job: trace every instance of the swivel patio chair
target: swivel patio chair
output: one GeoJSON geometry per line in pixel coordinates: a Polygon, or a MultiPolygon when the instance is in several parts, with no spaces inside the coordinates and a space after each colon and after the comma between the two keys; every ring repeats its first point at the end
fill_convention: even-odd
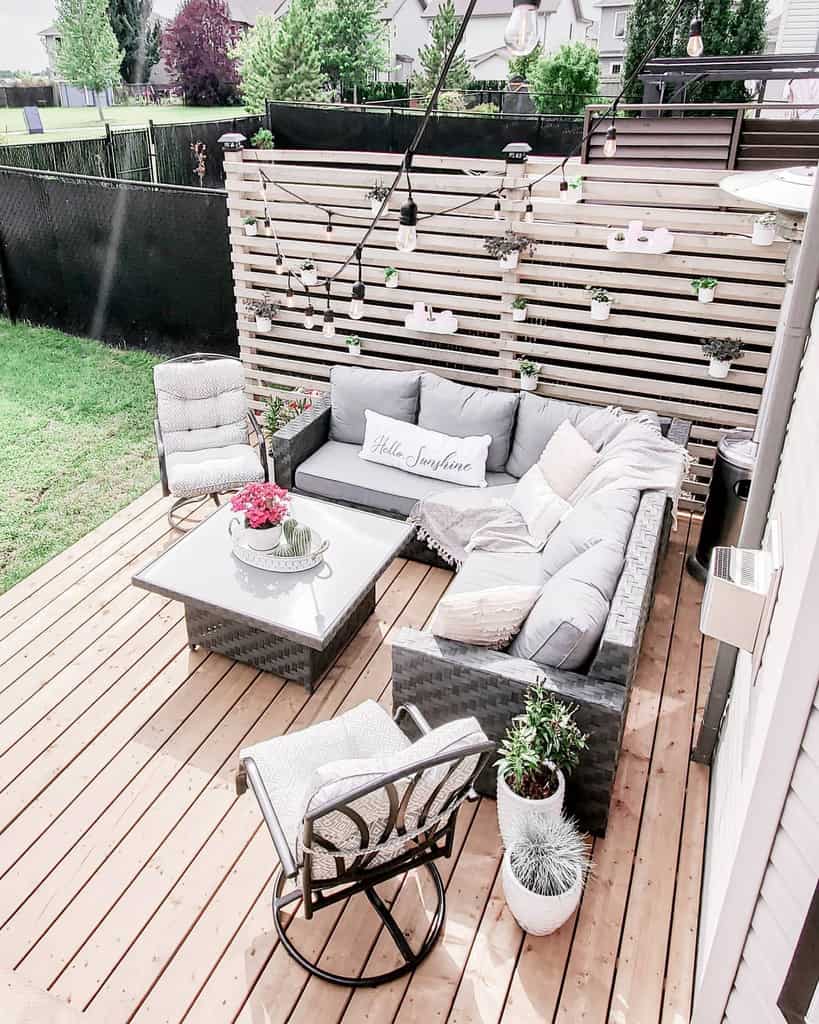
{"type": "Polygon", "coordinates": [[[258,801],[281,864],[272,890],[274,923],[282,945],[303,968],[326,981],[352,987],[371,986],[391,981],[414,969],[431,952],[445,921],[445,890],[434,860],[451,855],[458,811],[464,799],[476,799],[472,784],[494,750],[474,718],[460,719],[433,730],[413,705],[399,706],[393,719],[378,703],[368,701],[334,719],[242,750],[236,784],[240,795],[250,786],[258,801]],[[283,910],[301,898],[304,917],[363,892],[397,947],[401,961],[396,968],[379,974],[350,976],[331,973],[309,959],[293,943],[282,918],[283,910]],[[417,950],[413,949],[375,886],[423,866],[431,873],[436,903],[426,935],[417,950]],[[397,723],[405,716],[422,736],[412,744],[397,723]],[[297,886],[285,895],[287,880],[294,880],[297,886]]]}
{"type": "Polygon", "coordinates": [[[176,515],[182,507],[209,495],[218,506],[220,493],[235,490],[247,483],[269,480],[266,448],[261,429],[246,400],[244,373],[240,360],[218,354],[195,353],[168,360],[154,367],[154,382],[156,397],[155,435],[163,496],[171,495],[176,499],[167,514],[171,527],[180,528],[176,515]],[[248,426],[255,436],[258,447],[250,445],[248,426]]]}

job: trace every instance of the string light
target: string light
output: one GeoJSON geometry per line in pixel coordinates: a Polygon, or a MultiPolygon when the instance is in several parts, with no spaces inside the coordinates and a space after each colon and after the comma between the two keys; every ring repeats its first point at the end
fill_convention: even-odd
{"type": "Polygon", "coordinates": [[[702,56],[704,50],[704,46],[702,36],[702,21],[699,13],[690,21],[690,31],[687,46],[687,51],[689,57],[696,58],[702,56]]]}
{"type": "Polygon", "coordinates": [[[538,43],[538,11],[540,0],[512,0],[513,6],[512,12],[504,33],[504,40],[511,53],[515,56],[525,56],[533,52],[538,43]]]}
{"type": "Polygon", "coordinates": [[[525,208],[524,217],[524,222],[530,224],[534,223],[534,213],[532,201],[532,197],[531,184],[528,189],[528,197],[525,208]]]}
{"type": "Polygon", "coordinates": [[[502,218],[502,210],[501,206],[500,197],[498,196],[495,201],[493,209],[493,216],[496,221],[500,221],[502,218]]]}
{"type": "Polygon", "coordinates": [[[285,295],[285,303],[288,308],[293,308],[295,305],[295,295],[292,287],[291,276],[290,272],[288,270],[287,281],[287,289],[285,295]]]}
{"type": "Polygon", "coordinates": [[[282,275],[284,272],[284,261],[281,253],[277,253],[275,260],[275,273],[278,275],[282,275]]]}
{"type": "Polygon", "coordinates": [[[610,158],[616,155],[617,147],[617,136],[615,124],[615,120],[617,112],[617,100],[612,106],[611,117],[611,123],[606,133],[603,149],[603,154],[605,158],[610,158]]]}
{"type": "Polygon", "coordinates": [[[311,330],[314,326],[315,320],[315,311],[311,303],[309,290],[306,289],[307,297],[307,306],[305,307],[303,321],[305,329],[311,330]]]}
{"type": "Polygon", "coordinates": [[[358,263],[358,280],[353,284],[350,307],[350,318],[357,320],[363,319],[364,314],[364,309],[365,287],[362,280],[362,266],[361,261],[362,257],[361,246],[356,247],[356,255],[358,263]]]}
{"type": "Polygon", "coordinates": [[[334,315],[330,307],[330,295],[331,285],[329,279],[325,284],[327,297],[325,312],[323,318],[322,335],[327,338],[333,338],[335,335],[334,315]]]}
{"type": "Polygon", "coordinates": [[[396,247],[403,252],[411,252],[415,250],[417,243],[417,231],[418,211],[417,206],[413,199],[411,183],[409,175],[409,167],[407,164],[408,199],[400,208],[399,226],[396,241],[396,247]]]}
{"type": "Polygon", "coordinates": [[[561,180],[559,187],[559,199],[564,202],[568,202],[569,198],[569,190],[568,183],[564,176],[561,180]]]}
{"type": "Polygon", "coordinates": [[[328,220],[325,229],[325,237],[331,240],[333,231],[332,218],[332,211],[327,211],[328,220]]]}

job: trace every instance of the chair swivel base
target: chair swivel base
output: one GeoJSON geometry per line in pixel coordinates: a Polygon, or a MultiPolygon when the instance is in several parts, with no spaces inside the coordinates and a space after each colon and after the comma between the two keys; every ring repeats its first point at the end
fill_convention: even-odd
{"type": "Polygon", "coordinates": [[[364,893],[383,923],[394,942],[404,962],[393,970],[374,975],[340,975],[325,970],[307,958],[290,940],[282,920],[281,911],[300,894],[292,893],[283,898],[282,894],[287,878],[280,868],[276,881],[273,898],[273,915],[277,934],[286,951],[308,972],[330,983],[351,987],[371,987],[390,982],[414,970],[431,952],[441,932],[445,918],[445,890],[440,874],[434,864],[427,862],[426,867],[432,878],[436,893],[437,905],[423,943],[418,951],[412,951],[400,927],[386,905],[373,888],[364,888],[364,893]]]}
{"type": "Polygon", "coordinates": [[[182,523],[186,517],[183,516],[181,520],[177,519],[177,515],[182,508],[194,504],[201,503],[203,499],[209,496],[218,507],[219,505],[219,495],[215,493],[184,497],[180,498],[173,502],[167,514],[167,519],[171,528],[185,532],[198,524],[194,523],[183,526],[182,523]]]}

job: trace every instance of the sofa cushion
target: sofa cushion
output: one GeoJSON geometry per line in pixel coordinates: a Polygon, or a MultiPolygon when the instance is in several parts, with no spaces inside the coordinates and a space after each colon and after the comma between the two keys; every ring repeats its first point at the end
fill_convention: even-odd
{"type": "Polygon", "coordinates": [[[509,455],[514,421],[518,403],[518,394],[502,392],[462,385],[431,373],[422,373],[421,380],[418,425],[428,429],[459,437],[489,434],[492,438],[486,465],[487,470],[495,472],[504,471],[509,455]]]}
{"type": "Polygon", "coordinates": [[[555,529],[541,555],[541,564],[544,578],[549,578],[601,541],[612,541],[625,549],[630,536],[640,496],[638,490],[608,490],[590,495],[580,501],[555,529]]]}
{"type": "Polygon", "coordinates": [[[539,552],[516,553],[481,551],[473,551],[468,554],[460,570],[452,581],[447,593],[452,594],[466,593],[504,586],[540,586],[544,580],[539,552]]]}
{"type": "Polygon", "coordinates": [[[509,458],[505,470],[515,476],[520,477],[537,462],[546,445],[559,426],[566,420],[575,425],[592,411],[593,407],[580,405],[524,393],[520,397],[514,434],[509,458]]]}
{"type": "Polygon", "coordinates": [[[330,440],[354,444],[363,444],[365,429],[364,411],[368,409],[399,420],[415,423],[417,419],[421,373],[417,371],[392,371],[343,366],[334,366],[331,370],[331,407],[330,440]]]}
{"type": "MultiPolygon", "coordinates": [[[[434,493],[458,486],[451,483],[413,475],[399,469],[367,462],[359,457],[361,445],[329,441],[296,468],[295,481],[296,489],[316,496],[402,516],[407,516],[417,501],[434,493]]],[[[486,477],[488,488],[485,492],[488,501],[492,487],[515,485],[515,479],[503,473],[488,473],[486,477]]]]}
{"type": "Polygon", "coordinates": [[[604,629],[610,606],[623,566],[624,546],[616,541],[604,540],[593,545],[558,571],[547,580],[540,596],[509,649],[509,654],[532,660],[545,667],[579,670],[588,662],[596,648],[604,629]]]}
{"type": "Polygon", "coordinates": [[[436,636],[447,638],[464,643],[499,649],[506,647],[519,630],[541,592],[540,586],[509,585],[475,591],[456,593],[447,593],[438,605],[430,625],[430,631],[436,636]]]}
{"type": "Polygon", "coordinates": [[[243,366],[237,359],[224,358],[199,362],[161,363],[154,367],[154,380],[157,402],[157,415],[162,429],[165,454],[247,444],[247,407],[243,366]]]}

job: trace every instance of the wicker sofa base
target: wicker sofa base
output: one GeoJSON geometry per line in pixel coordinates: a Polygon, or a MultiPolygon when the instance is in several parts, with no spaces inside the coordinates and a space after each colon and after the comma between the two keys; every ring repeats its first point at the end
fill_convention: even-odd
{"type": "Polygon", "coordinates": [[[184,606],[189,645],[202,647],[263,670],[303,684],[308,692],[313,692],[315,684],[347,643],[351,640],[375,609],[375,590],[374,585],[355,606],[323,649],[317,650],[293,640],[219,613],[190,605],[184,606]]]}

